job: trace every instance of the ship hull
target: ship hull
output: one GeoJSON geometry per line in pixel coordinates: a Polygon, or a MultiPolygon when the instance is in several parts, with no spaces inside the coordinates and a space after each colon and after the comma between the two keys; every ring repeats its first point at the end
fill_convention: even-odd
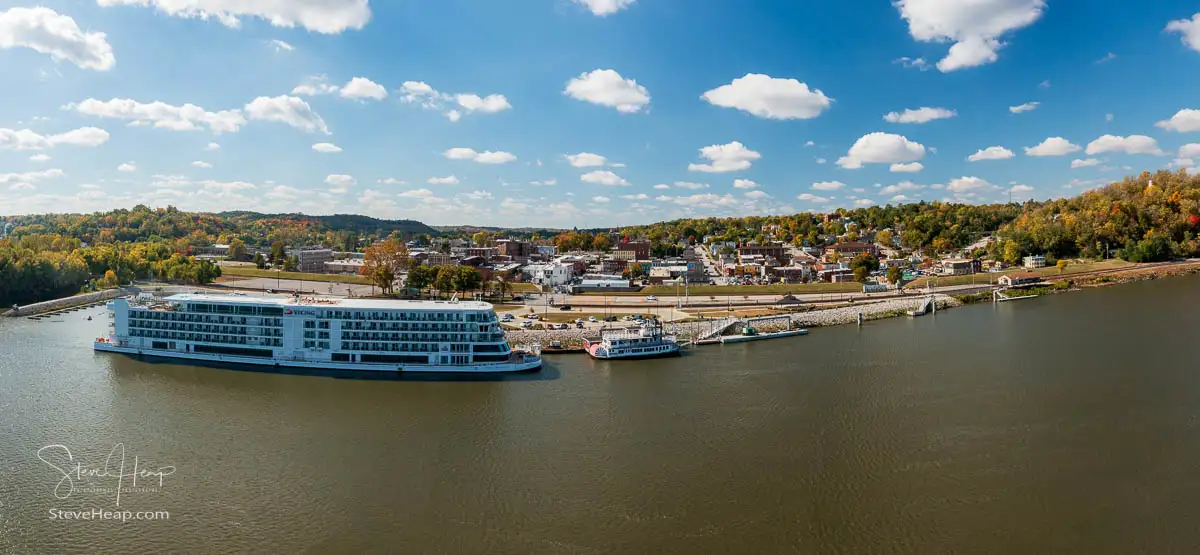
{"type": "Polygon", "coordinates": [[[674,345],[664,350],[650,353],[616,353],[600,352],[600,345],[596,343],[587,344],[586,351],[592,358],[600,360],[639,360],[674,357],[681,356],[681,350],[678,345],[674,345]]]}
{"type": "Polygon", "coordinates": [[[92,345],[95,351],[116,353],[139,357],[150,357],[180,361],[194,361],[212,364],[245,365],[263,368],[286,368],[329,371],[330,370],[354,372],[407,373],[469,374],[496,374],[527,372],[536,371],[542,367],[541,357],[531,357],[527,360],[502,363],[456,365],[416,364],[395,364],[294,360],[223,355],[204,353],[187,353],[181,352],[118,346],[105,342],[96,342],[92,345]]]}

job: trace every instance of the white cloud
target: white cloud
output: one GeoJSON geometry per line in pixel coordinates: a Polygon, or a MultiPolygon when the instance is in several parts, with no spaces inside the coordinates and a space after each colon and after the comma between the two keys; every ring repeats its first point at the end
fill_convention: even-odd
{"type": "Polygon", "coordinates": [[[590,199],[594,202],[601,203],[606,203],[610,202],[611,198],[604,196],[595,196],[590,199]]]}
{"type": "Polygon", "coordinates": [[[398,194],[399,197],[409,198],[428,199],[433,197],[436,195],[431,190],[423,188],[403,192],[398,194]]]}
{"type": "Polygon", "coordinates": [[[63,177],[66,173],[60,169],[49,169],[40,171],[21,173],[0,173],[0,185],[10,185],[10,188],[33,189],[32,183],[47,179],[63,177]],[[25,184],[25,186],[17,187],[15,186],[25,184]]]}
{"type": "Polygon", "coordinates": [[[956,193],[967,193],[976,191],[987,188],[994,188],[995,186],[983,179],[976,177],[962,177],[950,180],[946,186],[946,190],[956,193]]]}
{"type": "Polygon", "coordinates": [[[649,198],[647,194],[643,193],[638,193],[640,194],[622,195],[621,194],[620,198],[628,200],[645,200],[649,198]]]}
{"type": "Polygon", "coordinates": [[[239,17],[254,17],[266,20],[273,26],[287,28],[300,27],[323,34],[336,34],[351,29],[361,29],[371,20],[371,12],[367,0],[259,0],[255,1],[237,0],[97,0],[99,5],[103,7],[126,5],[154,7],[160,12],[177,17],[206,19],[213,18],[232,28],[240,28],[239,17]]]}
{"type": "Polygon", "coordinates": [[[1105,134],[1087,145],[1086,154],[1091,155],[1110,152],[1122,152],[1127,154],[1162,155],[1166,154],[1159,147],[1157,141],[1150,137],[1142,135],[1134,135],[1123,137],[1105,134]]]}
{"type": "Polygon", "coordinates": [[[1181,34],[1181,39],[1183,43],[1193,50],[1200,51],[1200,13],[1196,13],[1189,19],[1174,20],[1169,22],[1165,29],[1167,32],[1177,32],[1181,34]]]}
{"type": "Polygon", "coordinates": [[[460,107],[468,112],[495,113],[512,108],[505,95],[493,94],[484,97],[475,94],[457,94],[455,98],[460,107]]]}
{"type": "Polygon", "coordinates": [[[748,74],[740,78],[735,79],[729,84],[705,92],[701,98],[713,105],[728,108],[735,108],[762,118],[784,120],[815,118],[830,107],[833,101],[820,90],[809,88],[807,84],[794,79],[775,78],[761,74],[748,74]]]}
{"type": "Polygon", "coordinates": [[[1200,110],[1188,109],[1184,109],[1179,111],[1169,120],[1157,122],[1156,126],[1169,131],[1182,132],[1180,133],[1200,131],[1200,110]]]}
{"type": "Polygon", "coordinates": [[[1025,153],[1029,156],[1037,156],[1041,157],[1048,156],[1061,156],[1080,151],[1081,147],[1072,143],[1061,137],[1049,137],[1040,144],[1034,147],[1025,147],[1025,153]]]}
{"type": "Polygon", "coordinates": [[[115,98],[108,101],[102,101],[90,98],[79,103],[66,104],[63,108],[85,115],[106,118],[130,120],[130,125],[151,125],[158,128],[180,131],[192,131],[208,127],[213,133],[236,132],[247,122],[240,110],[230,110],[211,112],[192,104],[177,106],[158,101],[144,104],[130,99],[115,98]]]}
{"type": "MultiPolygon", "coordinates": [[[[674,182],[674,188],[681,189],[695,190],[706,189],[710,187],[708,183],[702,183],[679,181],[674,182]]],[[[671,187],[664,185],[655,186],[656,189],[661,188],[665,189],[671,187]]]]}
{"type": "Polygon", "coordinates": [[[968,3],[957,0],[898,0],[894,4],[908,23],[911,36],[921,42],[954,42],[946,58],[938,62],[937,66],[940,71],[947,72],[973,67],[993,62],[998,59],[998,52],[1005,44],[999,39],[1005,35],[1031,25],[1040,18],[1045,8],[1045,0],[974,0],[968,3]]]}
{"type": "Polygon", "coordinates": [[[0,49],[23,47],[48,55],[55,61],[68,61],[83,69],[106,71],[115,66],[115,58],[104,32],[84,33],[72,18],[45,7],[24,8],[15,7],[5,11],[0,11],[0,49]]]}
{"type": "Polygon", "coordinates": [[[836,163],[846,169],[857,169],[868,163],[885,163],[889,164],[913,162],[920,160],[925,157],[925,147],[902,136],[879,132],[875,132],[862,136],[849,150],[847,156],[840,158],[836,163]]]}
{"type": "Polygon", "coordinates": [[[538,186],[553,186],[557,184],[556,179],[546,179],[548,180],[534,181],[530,182],[531,185],[538,186]]]}
{"type": "Polygon", "coordinates": [[[750,199],[761,200],[759,199],[771,198],[771,196],[765,192],[760,190],[753,190],[745,192],[743,196],[750,199]]]}
{"type": "Polygon", "coordinates": [[[664,184],[657,184],[653,186],[653,189],[657,190],[661,190],[670,189],[671,187],[670,185],[664,184]]]}
{"type": "Polygon", "coordinates": [[[307,102],[297,97],[283,95],[275,97],[259,97],[245,106],[245,111],[250,120],[272,121],[283,123],[308,133],[319,131],[325,134],[330,134],[323,119],[315,112],[307,102]]]}
{"type": "Polygon", "coordinates": [[[741,189],[754,189],[759,187],[759,184],[753,181],[744,179],[736,179],[733,184],[734,188],[741,189]]]}
{"type": "Polygon", "coordinates": [[[619,12],[633,4],[638,0],[574,0],[574,2],[585,7],[594,15],[604,17],[619,12]]]}
{"type": "Polygon", "coordinates": [[[921,124],[940,119],[954,118],[958,112],[944,108],[922,107],[915,110],[907,109],[902,113],[894,112],[885,115],[883,119],[891,123],[914,124],[921,124]]]}
{"type": "Polygon", "coordinates": [[[924,165],[918,162],[912,162],[914,163],[902,164],[894,164],[890,166],[890,171],[894,173],[912,173],[919,172],[924,169],[924,165]]]}
{"type": "Polygon", "coordinates": [[[899,202],[908,201],[909,199],[906,195],[900,194],[901,195],[896,195],[890,198],[891,203],[892,202],[899,202]]]}
{"type": "Polygon", "coordinates": [[[648,90],[631,79],[626,79],[612,69],[598,69],[590,72],[586,72],[569,81],[563,93],[575,99],[617,109],[620,113],[637,113],[650,104],[651,98],[648,90]]]}
{"type": "Polygon", "coordinates": [[[986,160],[1000,160],[1012,158],[1016,155],[1010,150],[1001,146],[992,146],[985,149],[980,150],[968,157],[968,161],[974,162],[986,160]]]}
{"type": "Polygon", "coordinates": [[[277,53],[282,52],[290,52],[294,50],[294,47],[290,44],[281,40],[275,39],[273,40],[265,41],[268,45],[273,47],[277,53]]]}
{"type": "Polygon", "coordinates": [[[1043,81],[1038,84],[1039,88],[1047,89],[1051,87],[1051,83],[1048,79],[1043,81]]]}
{"type": "Polygon", "coordinates": [[[1017,193],[1028,193],[1033,191],[1034,189],[1033,187],[1026,185],[1019,184],[1014,186],[1009,189],[1009,192],[1016,194],[1017,193]]]}
{"type": "Polygon", "coordinates": [[[84,127],[58,134],[45,136],[28,129],[16,130],[0,128],[0,150],[43,150],[52,148],[59,145],[66,145],[88,147],[95,147],[106,143],[110,137],[109,133],[102,129],[91,127],[84,127]]]}
{"type": "Polygon", "coordinates": [[[874,205],[876,203],[872,200],[868,199],[856,199],[854,202],[855,205],[865,207],[874,205]]]}
{"type": "Polygon", "coordinates": [[[597,184],[607,186],[628,186],[629,182],[611,171],[601,170],[596,170],[587,173],[581,176],[581,181],[588,183],[597,184]]]}
{"type": "Polygon", "coordinates": [[[825,164],[828,161],[824,158],[816,158],[815,161],[816,164],[821,165],[825,164]]]}
{"type": "Polygon", "coordinates": [[[1071,168],[1074,169],[1095,166],[1101,164],[1101,160],[1093,158],[1086,159],[1078,159],[1072,160],[1071,164],[1071,168]]]}
{"type": "Polygon", "coordinates": [[[342,89],[338,86],[327,83],[327,78],[323,75],[315,75],[307,78],[305,82],[293,88],[291,95],[311,96],[335,94],[340,93],[342,89]]]}
{"type": "Polygon", "coordinates": [[[120,164],[117,168],[118,171],[125,172],[133,172],[137,170],[136,163],[132,162],[125,162],[127,163],[120,164]]]}
{"type": "Polygon", "coordinates": [[[311,146],[312,150],[322,153],[339,153],[343,151],[343,149],[332,143],[317,143],[311,146]]]}
{"type": "Polygon", "coordinates": [[[414,81],[407,81],[402,84],[400,91],[402,102],[413,104],[420,104],[424,109],[445,110],[444,115],[453,122],[459,121],[464,114],[478,113],[495,113],[513,108],[506,97],[499,94],[491,94],[484,97],[471,93],[453,94],[439,92],[427,83],[414,81]],[[446,109],[447,104],[454,104],[456,108],[446,109]]]}
{"type": "Polygon", "coordinates": [[[433,177],[427,180],[428,184],[440,185],[456,185],[460,183],[460,180],[454,175],[443,177],[433,177]]]}
{"type": "Polygon", "coordinates": [[[897,184],[884,187],[879,192],[884,195],[894,195],[898,193],[905,192],[918,191],[923,189],[926,187],[909,181],[904,181],[897,184]]]}
{"type": "Polygon", "coordinates": [[[691,207],[706,208],[711,208],[735,206],[741,204],[736,198],[729,194],[723,196],[710,193],[702,193],[688,196],[680,196],[676,197],[664,196],[656,197],[656,200],[664,202],[672,202],[679,205],[691,207]]]}
{"type": "Polygon", "coordinates": [[[1108,113],[1104,116],[1107,122],[1111,122],[1114,120],[1114,116],[1112,113],[1108,113]]]}
{"type": "Polygon", "coordinates": [[[330,174],[325,178],[324,183],[335,186],[335,187],[344,188],[358,184],[355,178],[349,175],[341,174],[330,174]]]}
{"type": "Polygon", "coordinates": [[[221,146],[217,143],[213,142],[209,142],[204,149],[206,151],[215,151],[220,150],[221,146]]]}
{"type": "Polygon", "coordinates": [[[449,149],[442,154],[447,158],[457,160],[470,160],[478,163],[487,164],[502,164],[512,162],[517,160],[516,156],[510,153],[501,151],[495,152],[489,151],[481,152],[477,152],[469,148],[458,147],[449,149]]]}
{"type": "Polygon", "coordinates": [[[489,191],[483,190],[477,190],[472,192],[462,193],[458,195],[469,200],[477,201],[482,200],[489,200],[495,198],[489,191]]]}
{"type": "Polygon", "coordinates": [[[746,170],[751,167],[752,162],[761,158],[760,154],[745,147],[742,143],[736,141],[723,145],[712,145],[699,149],[701,157],[710,160],[710,164],[689,164],[688,171],[697,171],[709,173],[721,173],[746,170]]]}
{"type": "Polygon", "coordinates": [[[379,100],[385,99],[388,95],[386,88],[379,84],[366,78],[360,77],[354,77],[340,90],[339,95],[343,98],[358,100],[370,99],[379,100]]]}
{"type": "Polygon", "coordinates": [[[1118,56],[1111,52],[1110,51],[1107,55],[1093,62],[1095,64],[1102,64],[1114,60],[1118,56]]]}
{"type": "Polygon", "coordinates": [[[1040,106],[1040,102],[1029,102],[1017,106],[1013,106],[1009,108],[1010,112],[1016,114],[1032,111],[1036,109],[1040,106]]]}
{"type": "Polygon", "coordinates": [[[29,160],[36,162],[44,162],[50,160],[51,158],[50,156],[43,153],[44,154],[37,154],[30,156],[29,160]]]}
{"type": "Polygon", "coordinates": [[[1194,143],[1182,145],[1177,153],[1180,158],[1200,158],[1200,144],[1194,143]]]}
{"type": "Polygon", "coordinates": [[[600,167],[606,165],[607,161],[606,157],[592,153],[583,152],[573,155],[564,155],[572,166],[579,168],[590,167],[600,167]]]}
{"type": "Polygon", "coordinates": [[[824,197],[818,196],[808,193],[804,193],[795,197],[799,200],[808,202],[819,203],[828,203],[831,199],[824,197]]]}
{"type": "Polygon", "coordinates": [[[826,191],[834,191],[845,187],[844,183],[837,181],[832,181],[828,182],[817,182],[812,184],[811,188],[815,190],[826,191]]]}
{"type": "Polygon", "coordinates": [[[931,66],[924,58],[920,57],[914,59],[909,57],[902,57],[892,62],[895,64],[901,64],[903,67],[917,69],[921,71],[927,71],[931,66]]]}
{"type": "Polygon", "coordinates": [[[381,184],[394,185],[405,185],[406,183],[405,181],[396,179],[391,177],[386,178],[377,179],[377,183],[381,184]]]}
{"type": "Polygon", "coordinates": [[[212,164],[204,161],[193,161],[190,165],[194,167],[207,169],[213,167],[212,164]]]}

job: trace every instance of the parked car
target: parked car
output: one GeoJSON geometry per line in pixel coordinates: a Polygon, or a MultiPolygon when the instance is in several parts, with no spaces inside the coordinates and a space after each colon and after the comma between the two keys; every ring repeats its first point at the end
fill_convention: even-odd
{"type": "Polygon", "coordinates": [[[657,300],[658,300],[656,296],[651,295],[646,297],[646,301],[651,302],[657,302],[657,300]]]}
{"type": "Polygon", "coordinates": [[[568,311],[572,310],[572,307],[569,305],[564,305],[560,307],[559,310],[564,311],[568,311]]]}
{"type": "Polygon", "coordinates": [[[514,320],[514,316],[510,313],[503,315],[502,320],[506,322],[514,320]]]}
{"type": "Polygon", "coordinates": [[[537,320],[541,318],[540,317],[537,313],[532,313],[527,315],[526,314],[526,318],[533,320],[537,320]]]}
{"type": "Polygon", "coordinates": [[[533,323],[530,321],[522,321],[519,327],[526,328],[532,327],[533,323]]]}
{"type": "Polygon", "coordinates": [[[513,301],[523,301],[524,299],[523,297],[518,295],[514,295],[511,299],[513,301]]]}
{"type": "Polygon", "coordinates": [[[593,323],[597,322],[597,318],[594,316],[589,316],[588,321],[592,323],[593,323]]]}
{"type": "Polygon", "coordinates": [[[579,329],[583,329],[584,327],[583,323],[581,322],[577,322],[576,324],[576,328],[579,329]]]}

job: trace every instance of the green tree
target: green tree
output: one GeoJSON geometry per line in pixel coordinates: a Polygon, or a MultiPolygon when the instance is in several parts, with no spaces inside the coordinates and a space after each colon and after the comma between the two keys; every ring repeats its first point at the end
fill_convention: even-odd
{"type": "Polygon", "coordinates": [[[408,272],[405,286],[411,289],[422,291],[432,286],[438,275],[438,270],[434,267],[423,265],[419,265],[411,268],[408,272]]]}
{"type": "Polygon", "coordinates": [[[410,261],[407,248],[404,243],[397,239],[387,239],[367,248],[364,255],[364,263],[359,273],[367,278],[385,294],[393,294],[396,276],[408,266],[410,261]]]}
{"type": "Polygon", "coordinates": [[[1003,254],[1005,262],[1010,265],[1018,265],[1022,259],[1022,253],[1020,247],[1015,241],[1010,239],[1005,242],[1003,254]]]}
{"type": "Polygon", "coordinates": [[[593,238],[591,246],[593,250],[604,252],[609,251],[612,247],[612,243],[610,238],[607,234],[599,233],[593,238]]]}
{"type": "Polygon", "coordinates": [[[885,229],[880,231],[876,235],[876,242],[881,244],[886,247],[890,248],[894,246],[894,237],[892,232],[885,229]]]}
{"type": "Polygon", "coordinates": [[[297,271],[299,267],[299,262],[298,257],[293,255],[293,256],[284,258],[283,271],[293,272],[297,271]]]}
{"type": "Polygon", "coordinates": [[[472,241],[476,247],[483,247],[491,245],[491,235],[486,231],[480,231],[472,235],[472,241]]]}
{"type": "Polygon", "coordinates": [[[1056,266],[1061,274],[1065,273],[1065,270],[1069,264],[1068,260],[1064,259],[1058,259],[1056,266]]]}
{"type": "Polygon", "coordinates": [[[270,251],[270,260],[273,265],[281,265],[286,259],[286,244],[281,241],[276,241],[271,244],[270,251]]]}
{"type": "Polygon", "coordinates": [[[253,258],[253,262],[258,269],[264,269],[266,265],[266,260],[263,256],[261,252],[256,252],[253,258]]]}
{"type": "Polygon", "coordinates": [[[870,270],[865,266],[858,266],[853,268],[853,274],[856,281],[861,282],[866,282],[869,276],[870,270]]]}
{"type": "Polygon", "coordinates": [[[244,260],[246,256],[246,247],[244,242],[239,238],[234,238],[229,241],[228,259],[236,261],[244,260]]]}
{"type": "Polygon", "coordinates": [[[903,277],[903,272],[899,266],[889,266],[886,276],[889,283],[894,284],[898,288],[900,288],[903,277]]]}

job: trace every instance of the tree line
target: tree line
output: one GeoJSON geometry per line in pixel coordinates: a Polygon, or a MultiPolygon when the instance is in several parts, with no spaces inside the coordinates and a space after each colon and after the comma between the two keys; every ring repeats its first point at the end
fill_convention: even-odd
{"type": "Polygon", "coordinates": [[[210,283],[221,275],[220,267],[206,260],[199,260],[176,251],[170,243],[160,242],[122,243],[83,247],[80,239],[56,235],[28,235],[17,238],[0,239],[0,306],[38,302],[82,292],[112,287],[138,279],[155,279],[164,281],[199,284],[210,283]]]}

